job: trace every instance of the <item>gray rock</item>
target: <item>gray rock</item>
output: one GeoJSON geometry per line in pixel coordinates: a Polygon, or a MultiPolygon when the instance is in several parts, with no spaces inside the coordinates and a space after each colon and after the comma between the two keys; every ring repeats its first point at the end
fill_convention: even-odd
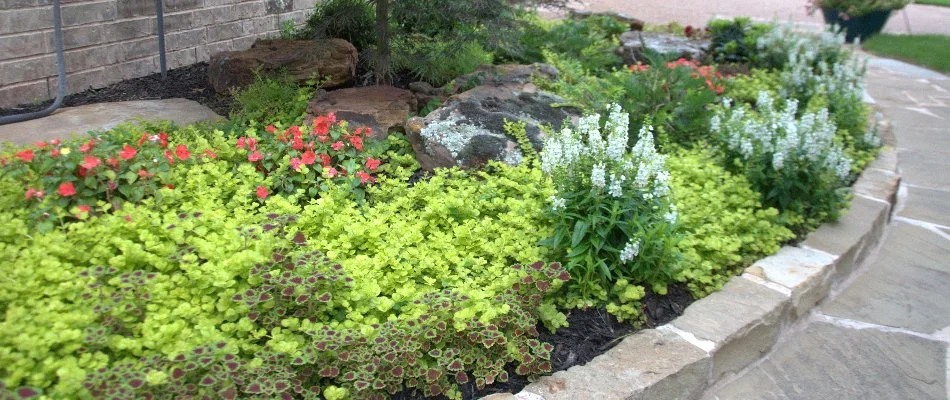
{"type": "Polygon", "coordinates": [[[658,32],[644,32],[630,31],[623,33],[620,37],[621,46],[617,51],[623,56],[625,64],[634,64],[647,61],[644,54],[645,48],[661,54],[693,60],[699,60],[703,57],[710,44],[709,40],[702,40],[690,39],[683,36],[658,32]]]}
{"type": "Polygon", "coordinates": [[[524,157],[516,138],[508,136],[504,131],[504,121],[526,121],[527,137],[535,150],[540,150],[545,138],[541,126],[549,126],[559,130],[564,121],[576,117],[574,112],[551,105],[565,102],[563,98],[538,90],[530,81],[532,75],[556,76],[557,72],[553,67],[541,64],[531,66],[505,65],[481,69],[475,73],[461,77],[444,89],[448,92],[460,92],[446,100],[442,107],[433,111],[424,118],[413,118],[407,124],[407,133],[418,160],[424,169],[431,171],[435,168],[459,166],[465,168],[479,167],[492,160],[500,160],[516,166],[524,157]],[[466,91],[467,85],[476,85],[466,91]]]}
{"type": "Polygon", "coordinates": [[[771,349],[781,330],[781,325],[785,317],[790,297],[744,278],[735,276],[719,291],[694,303],[685,310],[684,314],[670,324],[677,329],[690,333],[700,340],[709,342],[712,347],[713,367],[712,380],[714,381],[725,374],[737,372],[761,357],[771,349]]]}
{"type": "Polygon", "coordinates": [[[931,189],[913,186],[906,187],[907,195],[902,207],[898,213],[899,216],[928,222],[950,227],[950,195],[947,191],[931,189]]]}
{"type": "Polygon", "coordinates": [[[747,274],[753,275],[786,289],[791,297],[792,317],[797,318],[804,315],[816,304],[828,294],[831,286],[831,279],[834,274],[834,257],[822,252],[794,247],[786,246],[773,255],[759,260],[745,270],[747,274]]]}
{"type": "Polygon", "coordinates": [[[835,261],[836,274],[835,280],[840,281],[850,276],[855,267],[861,263],[879,241],[888,218],[889,205],[882,201],[874,200],[856,195],[851,201],[850,208],[844,212],[838,222],[822,224],[816,231],[809,233],[802,245],[805,247],[822,251],[837,257],[835,261]]]}
{"type": "Polygon", "coordinates": [[[232,89],[243,87],[253,82],[256,72],[268,75],[284,74],[301,83],[314,78],[325,79],[322,88],[331,88],[343,86],[352,82],[355,78],[358,53],[353,45],[343,39],[331,39],[327,40],[257,40],[250,49],[242,51],[231,51],[214,54],[209,61],[208,72],[209,82],[216,92],[226,93],[232,89]]]}

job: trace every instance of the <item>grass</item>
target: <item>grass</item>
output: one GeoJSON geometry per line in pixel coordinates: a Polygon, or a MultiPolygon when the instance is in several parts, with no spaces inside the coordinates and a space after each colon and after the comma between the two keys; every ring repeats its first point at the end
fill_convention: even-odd
{"type": "Polygon", "coordinates": [[[861,45],[864,49],[877,55],[898,59],[939,71],[945,73],[950,73],[950,36],[938,35],[903,35],[881,34],[871,38],[861,45]]]}
{"type": "Polygon", "coordinates": [[[941,6],[946,7],[950,7],[950,0],[918,0],[914,1],[915,4],[930,5],[941,6]]]}

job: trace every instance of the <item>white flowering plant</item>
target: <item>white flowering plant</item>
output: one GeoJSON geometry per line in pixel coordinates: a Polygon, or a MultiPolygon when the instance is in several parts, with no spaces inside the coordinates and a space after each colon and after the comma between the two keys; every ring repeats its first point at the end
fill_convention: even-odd
{"type": "Polygon", "coordinates": [[[820,222],[837,219],[839,210],[847,203],[847,186],[851,174],[851,161],[845,154],[842,146],[835,136],[837,129],[826,108],[797,117],[798,101],[790,98],[778,107],[769,92],[761,92],[754,109],[746,105],[733,106],[727,98],[710,122],[712,132],[717,135],[727,158],[736,162],[727,164],[745,174],[757,191],[762,193],[764,205],[775,207],[791,218],[789,225],[797,231],[820,222]]]}
{"type": "MultiPolygon", "coordinates": [[[[665,157],[657,152],[654,145],[652,126],[644,125],[634,146],[628,147],[629,115],[612,103],[603,130],[600,125],[601,115],[595,114],[580,118],[575,129],[566,128],[548,137],[541,155],[541,169],[552,177],[557,193],[550,201],[555,222],[555,234],[545,243],[561,253],[572,276],[572,294],[580,295],[579,299],[596,299],[607,300],[615,283],[622,279],[631,283],[649,285],[657,292],[665,292],[666,284],[671,281],[679,260],[676,244],[677,213],[670,199],[669,174],[665,166],[665,157]]],[[[620,296],[621,303],[638,300],[636,296],[620,296]]]]}

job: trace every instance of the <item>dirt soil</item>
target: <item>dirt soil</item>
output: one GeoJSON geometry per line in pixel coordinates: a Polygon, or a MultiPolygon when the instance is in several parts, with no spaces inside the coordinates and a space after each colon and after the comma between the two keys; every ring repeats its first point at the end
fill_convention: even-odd
{"type": "MultiPolygon", "coordinates": [[[[207,77],[207,63],[200,63],[167,71],[167,80],[162,80],[160,73],[122,81],[100,89],[89,89],[85,91],[67,96],[64,101],[63,107],[68,107],[107,102],[177,98],[184,98],[196,101],[210,108],[218,114],[224,116],[229,114],[232,101],[230,94],[218,94],[210,87],[207,77]]],[[[0,116],[44,110],[54,101],[50,100],[39,104],[26,104],[10,108],[0,108],[0,116]]]]}
{"type": "MultiPolygon", "coordinates": [[[[620,323],[604,309],[591,309],[573,310],[568,314],[569,327],[560,329],[553,334],[539,323],[540,340],[555,346],[551,359],[554,372],[564,370],[576,365],[582,365],[609,350],[626,337],[638,331],[630,322],[620,323]]],[[[694,299],[684,285],[671,285],[666,296],[658,295],[647,289],[647,294],[641,302],[646,320],[641,328],[648,329],[662,325],[675,319],[694,299]]],[[[515,375],[513,365],[509,365],[508,371],[511,378],[505,383],[497,383],[489,386],[482,390],[476,390],[473,383],[460,386],[464,399],[477,399],[491,394],[504,392],[517,393],[530,383],[529,377],[515,375]]],[[[448,399],[443,396],[427,398],[420,393],[405,391],[392,396],[392,400],[437,400],[448,399]]]]}

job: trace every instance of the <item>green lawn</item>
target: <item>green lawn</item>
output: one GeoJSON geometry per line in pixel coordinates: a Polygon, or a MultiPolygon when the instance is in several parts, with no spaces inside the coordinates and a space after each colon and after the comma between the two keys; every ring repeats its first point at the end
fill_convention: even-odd
{"type": "MultiPolygon", "coordinates": [[[[871,38],[862,44],[863,48],[869,52],[882,56],[899,59],[945,73],[950,73],[950,36],[938,35],[903,35],[881,34],[871,38]]],[[[949,3],[950,0],[942,0],[949,3]]]]}
{"type": "Polygon", "coordinates": [[[914,2],[915,4],[932,5],[947,7],[950,7],[950,0],[918,0],[914,2]]]}

